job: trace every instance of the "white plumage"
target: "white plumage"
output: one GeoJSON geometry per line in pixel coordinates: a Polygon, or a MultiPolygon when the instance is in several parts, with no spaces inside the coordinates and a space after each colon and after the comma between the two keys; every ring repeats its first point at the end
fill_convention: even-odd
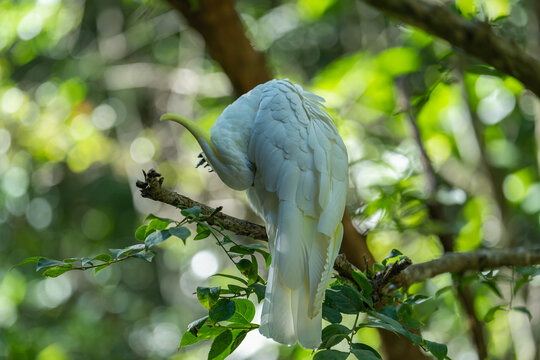
{"type": "Polygon", "coordinates": [[[284,344],[294,344],[298,341],[305,348],[315,348],[321,343],[321,311],[324,294],[341,242],[343,229],[340,221],[344,210],[348,181],[348,163],[346,149],[331,118],[322,108],[323,99],[286,80],[272,80],[255,88],[227,107],[210,130],[210,137],[198,135],[193,123],[180,122],[196,136],[210,164],[225,184],[237,190],[247,190],[248,198],[253,208],[265,221],[272,258],[263,307],[260,330],[262,334],[284,344]]]}

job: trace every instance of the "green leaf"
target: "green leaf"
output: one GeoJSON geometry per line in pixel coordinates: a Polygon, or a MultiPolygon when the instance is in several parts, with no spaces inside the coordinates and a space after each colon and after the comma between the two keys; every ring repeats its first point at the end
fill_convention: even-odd
{"type": "Polygon", "coordinates": [[[343,313],[350,314],[355,314],[364,309],[362,296],[357,290],[352,288],[348,286],[338,285],[326,290],[326,301],[327,305],[343,313]]]}
{"type": "Polygon", "coordinates": [[[247,330],[241,330],[236,336],[232,344],[231,345],[230,352],[232,353],[242,342],[245,339],[246,335],[249,331],[247,330]]]}
{"type": "Polygon", "coordinates": [[[388,260],[389,260],[398,256],[403,255],[400,251],[396,249],[392,249],[390,253],[383,259],[382,264],[385,265],[387,264],[388,260]]]}
{"type": "Polygon", "coordinates": [[[242,274],[247,275],[249,272],[252,266],[251,261],[250,261],[247,259],[241,259],[236,265],[237,268],[242,274]]]}
{"type": "Polygon", "coordinates": [[[259,278],[258,273],[258,265],[257,260],[255,256],[251,255],[251,265],[249,269],[247,274],[248,280],[248,284],[250,285],[257,282],[259,278]]]}
{"type": "MultiPolygon", "coordinates": [[[[223,328],[211,327],[203,323],[203,326],[199,328],[196,336],[191,331],[187,331],[183,334],[180,342],[179,349],[186,346],[191,345],[200,341],[214,338],[227,329],[223,328]]],[[[207,319],[208,317],[202,318],[207,319]]]]}
{"type": "Polygon", "coordinates": [[[175,220],[168,218],[159,217],[154,215],[150,213],[145,219],[145,221],[152,220],[159,220],[168,224],[174,222],[175,220]]]}
{"type": "Polygon", "coordinates": [[[498,311],[506,311],[506,308],[502,305],[498,305],[489,309],[485,316],[484,317],[484,321],[487,322],[491,322],[495,317],[495,313],[498,311]]]}
{"type": "Polygon", "coordinates": [[[209,316],[205,316],[192,322],[188,325],[187,330],[189,332],[195,336],[197,336],[199,329],[206,323],[209,318],[209,316]]]}
{"type": "Polygon", "coordinates": [[[82,263],[83,258],[66,258],[68,259],[63,259],[63,261],[64,263],[69,264],[74,262],[81,261],[82,263]]]}
{"type": "Polygon", "coordinates": [[[331,324],[327,326],[322,330],[322,336],[321,334],[322,342],[319,348],[330,348],[340,343],[343,339],[347,338],[351,331],[350,329],[340,324],[331,324]]]}
{"type": "Polygon", "coordinates": [[[467,72],[475,74],[484,75],[496,76],[498,77],[502,75],[501,73],[494,68],[490,66],[478,64],[474,64],[476,65],[472,65],[467,68],[467,72]]]}
{"type": "Polygon", "coordinates": [[[455,287],[454,285],[449,285],[440,289],[436,292],[435,297],[439,297],[440,296],[444,293],[448,291],[452,291],[455,287]]]}
{"type": "Polygon", "coordinates": [[[443,360],[447,357],[448,350],[446,345],[435,342],[424,340],[425,345],[432,354],[439,360],[443,360]]]}
{"type": "Polygon", "coordinates": [[[215,274],[210,276],[213,277],[215,276],[219,277],[223,277],[233,279],[238,281],[246,285],[248,285],[248,282],[245,280],[239,277],[233,275],[218,273],[215,274]]]}
{"type": "Polygon", "coordinates": [[[231,292],[232,294],[236,294],[236,295],[240,294],[245,291],[247,291],[245,287],[238,286],[233,284],[228,284],[228,288],[231,292]]]}
{"type": "Polygon", "coordinates": [[[140,258],[148,262],[152,262],[153,259],[156,254],[154,251],[150,250],[144,250],[133,255],[133,257],[138,258],[140,258]]]}
{"type": "Polygon", "coordinates": [[[313,360],[346,360],[349,354],[350,353],[347,353],[335,350],[325,350],[317,352],[313,358],[313,360]]]}
{"type": "Polygon", "coordinates": [[[399,306],[398,311],[399,318],[402,324],[409,328],[413,328],[415,329],[420,327],[423,326],[423,323],[416,319],[412,317],[413,314],[412,305],[408,303],[404,303],[399,306]]]}
{"type": "Polygon", "coordinates": [[[365,344],[359,343],[353,343],[351,346],[351,352],[357,359],[362,360],[380,360],[381,358],[380,354],[374,349],[371,347],[365,344]]]}
{"type": "Polygon", "coordinates": [[[111,260],[111,256],[108,254],[99,254],[92,258],[92,260],[97,260],[105,262],[109,262],[111,260]]]}
{"type": "Polygon", "coordinates": [[[144,241],[146,236],[146,233],[147,225],[141,225],[143,226],[139,226],[135,232],[135,238],[140,241],[144,241]]]}
{"type": "Polygon", "coordinates": [[[148,236],[152,234],[157,231],[165,230],[173,220],[169,219],[153,218],[147,226],[145,232],[145,241],[148,237],[148,236]]]}
{"type": "Polygon", "coordinates": [[[55,266],[44,271],[43,275],[49,277],[56,277],[68,271],[73,270],[73,266],[70,264],[64,264],[66,265],[59,266],[55,266]]]}
{"type": "Polygon", "coordinates": [[[145,242],[146,247],[150,248],[166,240],[172,235],[169,230],[164,230],[160,231],[156,231],[147,236],[144,242],[145,242]]]}
{"type": "Polygon", "coordinates": [[[32,263],[36,263],[43,257],[39,256],[35,256],[33,257],[29,257],[23,260],[19,263],[11,267],[13,268],[26,264],[32,263]]]}
{"type": "Polygon", "coordinates": [[[532,320],[532,315],[529,310],[525,307],[521,306],[515,306],[517,307],[513,307],[512,310],[518,311],[523,313],[527,315],[530,321],[532,320]]]}
{"type": "Polygon", "coordinates": [[[266,286],[263,285],[259,283],[255,283],[248,286],[248,288],[249,290],[254,292],[257,297],[258,303],[260,303],[265,297],[266,286]]]}
{"type": "Polygon", "coordinates": [[[414,294],[416,295],[409,296],[405,301],[405,303],[409,304],[413,304],[415,305],[423,303],[428,300],[432,299],[432,297],[424,295],[418,294],[414,294]]]}
{"type": "Polygon", "coordinates": [[[229,250],[229,252],[246,255],[249,255],[254,254],[255,250],[251,249],[248,248],[241,245],[233,245],[229,250]]]}
{"type": "Polygon", "coordinates": [[[522,286],[531,280],[530,276],[528,275],[524,276],[522,276],[516,283],[514,286],[513,293],[516,294],[522,286]]]}
{"type": "Polygon", "coordinates": [[[233,336],[231,330],[226,330],[217,336],[212,343],[208,356],[208,360],[216,359],[217,358],[228,349],[230,345],[232,345],[233,340],[233,336]]]}
{"type": "Polygon", "coordinates": [[[380,272],[385,270],[385,266],[381,264],[376,263],[374,264],[373,265],[373,271],[376,272],[380,272]]]}
{"type": "Polygon", "coordinates": [[[181,239],[185,245],[187,239],[188,239],[191,234],[190,230],[186,227],[182,226],[176,226],[178,227],[173,227],[167,230],[169,231],[171,235],[175,236],[181,239]]]}
{"type": "Polygon", "coordinates": [[[98,272],[107,267],[111,264],[107,263],[105,264],[100,265],[95,268],[94,269],[94,274],[95,276],[98,272]]]}
{"type": "Polygon", "coordinates": [[[204,223],[198,223],[197,226],[197,234],[194,238],[194,240],[199,240],[207,238],[211,233],[211,229],[210,226],[204,223]]]}
{"type": "Polygon", "coordinates": [[[194,219],[199,218],[201,215],[201,208],[197,206],[195,206],[190,208],[182,210],[181,209],[181,214],[186,217],[188,217],[194,219]]]}
{"type": "Polygon", "coordinates": [[[215,303],[219,300],[220,290],[221,292],[221,287],[197,287],[197,297],[200,303],[206,308],[210,310],[215,303]]]}
{"type": "Polygon", "coordinates": [[[342,321],[342,317],[341,313],[337,310],[328,306],[327,305],[323,303],[322,308],[322,318],[326,320],[331,323],[341,323],[342,321]]]}
{"type": "Polygon", "coordinates": [[[235,312],[235,304],[232,300],[228,299],[222,299],[224,298],[218,300],[210,310],[209,315],[210,319],[214,322],[225,321],[232,317],[235,312]]]}
{"type": "Polygon", "coordinates": [[[352,275],[353,279],[358,285],[366,297],[370,297],[372,293],[372,287],[370,282],[364,273],[359,271],[353,271],[352,275]]]}
{"type": "Polygon", "coordinates": [[[145,248],[145,244],[137,244],[121,249],[109,249],[109,250],[113,256],[114,260],[119,258],[123,255],[126,255],[134,251],[142,250],[145,248]]]}
{"type": "Polygon", "coordinates": [[[422,343],[421,337],[408,331],[405,326],[396,320],[385,314],[369,310],[368,314],[378,320],[373,322],[362,324],[362,326],[369,327],[373,327],[382,328],[404,336],[411,340],[416,346],[422,343]]]}
{"type": "Polygon", "coordinates": [[[199,330],[197,334],[197,337],[204,340],[214,338],[226,330],[226,328],[213,326],[210,324],[204,324],[199,330]]]}
{"type": "Polygon", "coordinates": [[[250,324],[253,319],[255,315],[255,306],[250,300],[246,299],[233,299],[235,306],[235,310],[233,316],[228,319],[227,321],[235,323],[250,324]]]}
{"type": "Polygon", "coordinates": [[[42,269],[51,267],[56,266],[60,266],[65,264],[64,262],[57,260],[40,257],[37,262],[36,272],[42,269]]]}
{"type": "Polygon", "coordinates": [[[497,286],[494,280],[482,280],[481,283],[482,284],[486,285],[493,293],[499,297],[499,298],[504,299],[504,298],[497,286]]]}
{"type": "Polygon", "coordinates": [[[84,267],[88,265],[88,266],[92,266],[93,265],[92,260],[92,259],[86,257],[81,259],[81,266],[84,267]]]}

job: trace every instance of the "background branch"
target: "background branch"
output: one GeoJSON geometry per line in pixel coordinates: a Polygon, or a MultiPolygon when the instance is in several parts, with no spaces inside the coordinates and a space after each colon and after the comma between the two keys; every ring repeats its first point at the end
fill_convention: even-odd
{"type": "Polygon", "coordinates": [[[440,5],[420,0],[361,0],[389,16],[419,28],[442,39],[472,55],[502,72],[512,76],[521,81],[524,85],[538,96],[540,96],[540,61],[528,54],[514,43],[495,34],[488,23],[470,21],[453,12],[445,5],[440,5]]]}

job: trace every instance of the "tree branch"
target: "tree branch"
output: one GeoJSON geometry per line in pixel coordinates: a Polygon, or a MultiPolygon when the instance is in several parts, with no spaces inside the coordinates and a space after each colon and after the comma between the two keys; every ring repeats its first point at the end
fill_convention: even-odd
{"type": "Polygon", "coordinates": [[[146,198],[167,204],[183,210],[196,206],[200,207],[202,214],[208,216],[212,215],[208,222],[209,224],[214,225],[218,223],[226,229],[239,235],[249,236],[255,239],[260,240],[268,241],[266,231],[264,227],[245,220],[239,219],[222,213],[220,209],[215,209],[204,204],[199,203],[189,198],[172,191],[163,188],[162,185],[164,178],[152,168],[148,173],[143,172],[145,179],[144,181],[137,181],[136,186],[141,189],[141,195],[146,198]]]}
{"type": "Polygon", "coordinates": [[[540,264],[540,248],[510,248],[506,249],[484,249],[470,252],[452,253],[445,254],[439,258],[428,262],[412,265],[402,272],[391,281],[394,285],[407,287],[415,283],[420,282],[444,273],[458,273],[469,270],[473,270],[477,271],[493,269],[508,266],[528,266],[540,264]]]}
{"type": "Polygon", "coordinates": [[[474,56],[498,70],[514,77],[519,80],[540,98],[540,61],[528,54],[514,43],[495,34],[487,23],[475,22],[466,19],[453,12],[445,6],[423,0],[361,0],[389,16],[414,26],[443,39],[455,46],[474,56]]]}
{"type": "MultiPolygon", "coordinates": [[[[493,269],[505,266],[527,266],[540,264],[540,248],[516,248],[500,250],[479,250],[470,252],[454,253],[448,253],[435,260],[423,263],[410,265],[410,259],[400,263],[398,269],[387,269],[384,275],[385,281],[382,287],[387,287],[392,284],[398,287],[407,287],[415,283],[423,281],[443,273],[458,273],[468,270],[482,270],[493,269]]],[[[264,227],[253,223],[224,214],[219,210],[197,202],[175,192],[162,188],[163,177],[152,168],[148,173],[144,173],[145,181],[137,181],[137,185],[141,190],[141,195],[146,198],[171,205],[180,209],[185,209],[195,206],[201,207],[201,213],[208,216],[214,214],[210,220],[210,224],[221,224],[225,229],[240,235],[249,236],[259,240],[268,241],[267,235],[264,227]]],[[[340,253],[334,267],[341,276],[352,278],[352,272],[358,269],[354,265],[347,261],[345,255],[340,253]]]]}

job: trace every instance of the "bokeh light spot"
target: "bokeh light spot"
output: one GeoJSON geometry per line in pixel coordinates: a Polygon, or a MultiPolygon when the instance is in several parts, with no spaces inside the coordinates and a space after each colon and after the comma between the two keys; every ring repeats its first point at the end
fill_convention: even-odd
{"type": "Polygon", "coordinates": [[[34,198],[29,204],[26,210],[26,217],[28,221],[31,226],[38,230],[42,230],[48,227],[52,220],[52,208],[46,199],[42,198],[34,198]]]}
{"type": "Polygon", "coordinates": [[[510,201],[515,202],[519,202],[525,197],[526,191],[525,185],[521,178],[515,174],[511,174],[505,178],[503,185],[503,191],[506,198],[510,201]]]}
{"type": "Polygon", "coordinates": [[[0,128],[0,154],[4,154],[10,148],[11,142],[11,137],[10,133],[6,129],[0,128]]]}
{"type": "Polygon", "coordinates": [[[110,128],[115,124],[117,117],[116,112],[113,107],[107,104],[101,104],[95,108],[92,114],[91,119],[95,127],[101,130],[106,130],[110,128]]]}
{"type": "Polygon", "coordinates": [[[138,137],[131,143],[130,152],[132,159],[139,164],[143,164],[149,162],[153,157],[155,153],[155,148],[152,142],[148,138],[144,137],[138,137]]]}
{"type": "Polygon", "coordinates": [[[10,114],[14,113],[19,110],[23,103],[24,99],[24,95],[22,91],[17,88],[11,88],[5,92],[2,97],[1,106],[3,112],[10,114]]]}
{"type": "Polygon", "coordinates": [[[29,179],[28,174],[26,170],[20,167],[13,167],[8,170],[4,176],[2,185],[6,193],[13,197],[19,197],[26,193],[29,183],[29,179]]]}
{"type": "Polygon", "coordinates": [[[17,27],[17,33],[19,37],[23,40],[28,40],[33,38],[38,35],[41,31],[43,26],[43,22],[41,16],[34,12],[30,12],[23,17],[19,23],[17,27]]]}
{"type": "Polygon", "coordinates": [[[206,250],[202,250],[194,255],[191,261],[191,269],[196,276],[200,278],[206,278],[212,275],[217,272],[218,268],[218,261],[216,256],[210,251],[206,250]]]}

